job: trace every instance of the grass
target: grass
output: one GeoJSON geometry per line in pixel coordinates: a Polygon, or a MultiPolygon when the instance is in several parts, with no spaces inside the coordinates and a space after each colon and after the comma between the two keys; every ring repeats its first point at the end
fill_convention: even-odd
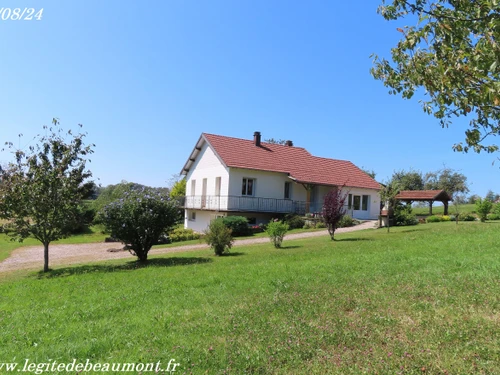
{"type": "MultiPolygon", "coordinates": [[[[461,205],[458,205],[458,212],[462,214],[467,213],[474,213],[476,209],[475,204],[465,204],[461,205]]],[[[424,207],[413,207],[413,213],[420,216],[429,216],[429,206],[427,205],[424,207]]],[[[444,206],[433,206],[433,215],[444,215],[444,206]]],[[[452,215],[456,213],[456,208],[453,204],[453,202],[449,202],[448,215],[452,215]]]]}
{"type": "Polygon", "coordinates": [[[60,362],[80,361],[145,363],[161,361],[164,366],[173,357],[180,365],[175,373],[192,374],[495,374],[500,372],[500,352],[498,344],[500,328],[500,260],[498,253],[500,222],[474,223],[439,223],[391,229],[389,235],[384,229],[342,234],[333,243],[327,236],[284,242],[284,249],[276,250],[269,244],[234,248],[231,257],[213,257],[207,250],[153,258],[145,268],[124,260],[56,269],[48,274],[33,273],[0,282],[0,362],[24,362],[24,357],[41,363],[50,359],[60,362]]]}

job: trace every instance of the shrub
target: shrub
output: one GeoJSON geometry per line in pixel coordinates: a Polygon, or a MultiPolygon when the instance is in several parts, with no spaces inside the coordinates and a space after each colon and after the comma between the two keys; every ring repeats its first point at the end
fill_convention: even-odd
{"type": "Polygon", "coordinates": [[[305,223],[303,227],[303,229],[311,229],[315,227],[315,226],[312,222],[309,221],[305,222],[305,223]]]}
{"type": "Polygon", "coordinates": [[[221,219],[223,224],[232,231],[232,236],[238,237],[239,236],[247,236],[253,233],[248,225],[248,221],[246,217],[240,216],[228,216],[221,219]]]}
{"type": "Polygon", "coordinates": [[[500,220],[500,214],[493,213],[488,215],[487,216],[487,220],[500,220]]]}
{"type": "Polygon", "coordinates": [[[223,219],[216,219],[211,222],[208,228],[204,231],[206,243],[214,250],[215,255],[220,256],[229,251],[232,246],[233,242],[232,231],[224,224],[223,219]]]}
{"type": "Polygon", "coordinates": [[[176,242],[192,240],[199,239],[201,234],[194,232],[192,229],[176,228],[172,231],[168,233],[169,237],[172,242],[176,242]]]}
{"type": "Polygon", "coordinates": [[[475,202],[476,207],[476,211],[480,218],[481,222],[485,222],[487,218],[488,213],[491,211],[493,205],[491,201],[484,199],[480,199],[475,202]]]}
{"type": "Polygon", "coordinates": [[[285,235],[287,232],[289,228],[288,224],[283,223],[279,221],[271,221],[268,225],[266,231],[266,232],[269,236],[269,237],[275,248],[280,248],[285,235]]]}
{"type": "Polygon", "coordinates": [[[440,217],[441,221],[445,222],[450,221],[451,221],[451,217],[447,215],[443,215],[440,217]]]}
{"type": "Polygon", "coordinates": [[[449,215],[450,221],[456,221],[456,215],[450,215],[450,217],[449,215]]]}
{"type": "Polygon", "coordinates": [[[491,210],[492,213],[495,214],[500,215],[500,203],[496,203],[498,204],[494,204],[491,210]]]}
{"type": "Polygon", "coordinates": [[[303,228],[305,221],[302,217],[296,214],[286,214],[284,218],[284,223],[288,224],[289,228],[290,229],[294,229],[303,228]]]}
{"type": "Polygon", "coordinates": [[[394,214],[394,225],[397,226],[405,226],[416,225],[418,224],[418,220],[414,214],[413,215],[411,207],[400,205],[402,206],[396,207],[394,214]]]}
{"type": "Polygon", "coordinates": [[[323,222],[322,221],[318,221],[315,225],[315,228],[320,229],[327,228],[326,224],[323,222]]]}
{"type": "Polygon", "coordinates": [[[351,217],[348,215],[344,215],[337,224],[337,228],[340,228],[351,227],[355,225],[355,220],[351,217]]]}
{"type": "Polygon", "coordinates": [[[434,215],[430,216],[429,215],[426,219],[426,222],[429,223],[434,223],[442,221],[440,220],[442,219],[438,216],[434,215]]]}
{"type": "Polygon", "coordinates": [[[175,224],[177,212],[177,203],[159,192],[146,188],[139,191],[131,191],[124,194],[123,198],[113,202],[104,207],[100,215],[106,230],[112,234],[112,236],[124,243],[132,254],[138,257],[140,261],[146,261],[148,253],[152,246],[156,244],[162,234],[175,224]]]}
{"type": "Polygon", "coordinates": [[[473,214],[469,213],[459,214],[459,221],[475,221],[476,219],[476,218],[473,214]]]}

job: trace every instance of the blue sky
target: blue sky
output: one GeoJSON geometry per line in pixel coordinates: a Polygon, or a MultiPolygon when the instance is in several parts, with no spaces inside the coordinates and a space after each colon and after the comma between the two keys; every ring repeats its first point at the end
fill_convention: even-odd
{"type": "MultiPolygon", "coordinates": [[[[206,132],[251,139],[254,131],[261,131],[263,138],[290,139],[314,155],[349,160],[359,166],[374,170],[382,183],[396,170],[412,168],[426,173],[446,166],[462,171],[468,178],[472,192],[484,196],[489,188],[500,193],[500,162],[492,166],[498,154],[458,154],[450,147],[463,139],[468,121],[456,121],[449,129],[442,129],[434,118],[424,114],[417,100],[408,101],[389,95],[382,83],[373,79],[369,72],[372,52],[386,57],[401,35],[395,30],[406,22],[388,22],[376,13],[379,1],[358,2],[316,1],[241,0],[211,1],[168,0],[160,1],[87,1],[14,0],[1,2],[0,7],[44,8],[41,21],[0,21],[1,40],[0,141],[17,141],[18,133],[24,134],[23,146],[56,116],[64,128],[76,129],[80,122],[88,133],[88,141],[96,145],[90,166],[96,180],[105,185],[127,180],[153,186],[166,186],[171,176],[180,171],[200,134],[206,132]]],[[[0,163],[8,162],[9,154],[1,153],[0,163]]]]}

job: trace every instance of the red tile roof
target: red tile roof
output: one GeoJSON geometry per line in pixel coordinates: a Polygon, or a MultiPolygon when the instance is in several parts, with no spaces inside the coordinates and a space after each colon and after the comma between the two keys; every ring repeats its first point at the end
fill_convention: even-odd
{"type": "Polygon", "coordinates": [[[209,143],[225,165],[230,167],[286,173],[298,182],[334,186],[345,186],[373,189],[380,189],[380,184],[352,163],[348,161],[316,157],[303,148],[262,142],[260,146],[256,146],[252,140],[248,140],[203,133],[202,137],[209,143]]]}
{"type": "Polygon", "coordinates": [[[400,191],[398,195],[397,194],[395,198],[399,200],[425,201],[426,200],[443,200],[452,201],[451,197],[443,190],[425,190],[413,191],[407,190],[405,191],[400,191]]]}

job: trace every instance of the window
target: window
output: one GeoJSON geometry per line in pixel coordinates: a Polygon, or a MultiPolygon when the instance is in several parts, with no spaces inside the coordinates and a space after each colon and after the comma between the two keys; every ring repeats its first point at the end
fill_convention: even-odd
{"type": "Polygon", "coordinates": [[[360,210],[361,202],[361,197],[358,195],[354,195],[353,200],[353,209],[356,210],[360,210]]]}
{"type": "Polygon", "coordinates": [[[220,196],[221,190],[221,177],[216,177],[215,182],[215,194],[216,196],[220,196]]]}
{"type": "Polygon", "coordinates": [[[191,196],[194,196],[195,194],[196,184],[196,180],[192,180],[191,183],[191,196]]]}
{"type": "Polygon", "coordinates": [[[188,220],[195,221],[196,221],[196,212],[191,212],[190,219],[188,220]]]}
{"type": "Polygon", "coordinates": [[[242,195],[247,196],[253,196],[254,194],[254,190],[255,180],[253,179],[247,178],[243,178],[242,189],[242,195]]]}
{"type": "Polygon", "coordinates": [[[369,196],[367,195],[363,195],[362,198],[362,209],[363,211],[367,211],[368,210],[368,206],[369,196]]]}
{"type": "Polygon", "coordinates": [[[291,186],[290,182],[285,182],[284,189],[284,199],[290,199],[291,197],[290,190],[291,186]]]}
{"type": "Polygon", "coordinates": [[[352,194],[348,194],[348,208],[349,210],[352,209],[352,198],[353,198],[352,194]]]}

